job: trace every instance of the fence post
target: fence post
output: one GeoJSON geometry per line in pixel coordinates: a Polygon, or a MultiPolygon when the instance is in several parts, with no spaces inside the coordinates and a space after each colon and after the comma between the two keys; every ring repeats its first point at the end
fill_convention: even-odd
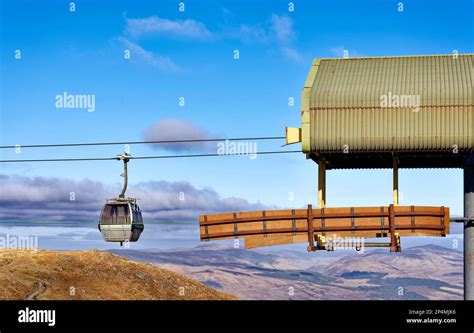
{"type": "Polygon", "coordinates": [[[394,205],[390,203],[389,210],[389,225],[391,242],[390,243],[390,252],[398,252],[398,248],[397,239],[395,232],[395,218],[394,205]]]}
{"type": "Polygon", "coordinates": [[[308,205],[307,214],[308,236],[308,240],[309,244],[306,251],[311,252],[315,251],[314,238],[314,233],[313,218],[312,205],[310,204],[308,205]]]}

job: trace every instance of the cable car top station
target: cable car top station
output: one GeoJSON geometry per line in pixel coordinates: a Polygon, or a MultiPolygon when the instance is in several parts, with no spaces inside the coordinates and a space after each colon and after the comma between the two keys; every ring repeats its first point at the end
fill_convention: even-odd
{"type": "Polygon", "coordinates": [[[471,153],[474,148],[474,94],[473,90],[474,54],[461,55],[450,55],[383,57],[314,59],[302,93],[302,128],[287,128],[287,144],[301,142],[304,154],[319,165],[319,207],[325,207],[325,171],[330,169],[393,168],[394,204],[398,205],[398,168],[462,168],[473,162],[471,153]]]}
{"type": "Polygon", "coordinates": [[[389,246],[391,252],[401,251],[400,236],[445,236],[449,231],[449,211],[448,207],[399,206],[398,185],[398,168],[462,168],[464,172],[464,217],[455,221],[464,223],[465,299],[474,299],[474,92],[474,54],[454,54],[448,55],[314,59],[302,93],[302,128],[286,128],[286,144],[301,143],[303,154],[318,164],[318,208],[280,210],[200,215],[200,232],[202,240],[233,238],[245,238],[245,247],[254,247],[303,242],[308,242],[308,252],[327,248],[329,237],[390,237],[390,243],[365,243],[365,246],[389,246]],[[393,202],[389,206],[333,208],[326,208],[326,169],[368,169],[372,168],[393,168],[393,202]]]}
{"type": "Polygon", "coordinates": [[[287,129],[287,143],[301,142],[303,154],[318,164],[318,203],[321,208],[326,207],[326,169],[393,168],[393,205],[398,206],[398,168],[462,168],[464,175],[464,233],[464,277],[465,299],[474,300],[474,86],[474,54],[453,54],[448,55],[393,57],[377,57],[342,59],[314,59],[302,93],[302,127],[297,129],[287,129]]]}

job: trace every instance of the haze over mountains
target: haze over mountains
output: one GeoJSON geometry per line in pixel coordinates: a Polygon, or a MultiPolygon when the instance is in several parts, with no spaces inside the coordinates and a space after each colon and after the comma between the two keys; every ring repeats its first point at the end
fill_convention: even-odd
{"type": "Polygon", "coordinates": [[[372,250],[360,255],[355,252],[337,251],[330,253],[308,253],[297,250],[274,251],[234,249],[227,246],[211,244],[188,249],[166,250],[110,250],[114,253],[122,255],[134,260],[152,263],[199,281],[218,290],[231,293],[242,299],[316,299],[323,300],[340,299],[344,300],[359,299],[386,299],[401,300],[428,299],[461,300],[463,295],[463,265],[462,252],[434,245],[427,245],[405,249],[400,253],[390,253],[385,250],[372,250]]]}

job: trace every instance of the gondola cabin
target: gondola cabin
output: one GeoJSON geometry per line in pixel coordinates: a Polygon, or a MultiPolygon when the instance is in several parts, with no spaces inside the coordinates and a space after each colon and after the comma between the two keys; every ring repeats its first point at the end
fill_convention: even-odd
{"type": "Polygon", "coordinates": [[[141,212],[135,198],[115,198],[107,200],[107,201],[102,210],[99,223],[99,229],[106,241],[111,242],[137,242],[144,228],[144,226],[141,212]]]}

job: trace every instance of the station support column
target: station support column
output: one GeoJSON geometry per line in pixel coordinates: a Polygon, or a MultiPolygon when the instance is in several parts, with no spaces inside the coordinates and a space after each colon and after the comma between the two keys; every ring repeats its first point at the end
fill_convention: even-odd
{"type": "MultiPolygon", "coordinates": [[[[474,163],[467,163],[464,167],[464,216],[465,220],[464,225],[464,300],[474,300],[474,225],[474,163]]],[[[473,160],[472,156],[469,160],[473,160]]]]}
{"type": "Polygon", "coordinates": [[[325,208],[326,204],[326,164],[324,160],[320,158],[318,161],[318,208],[325,208]]]}
{"type": "Polygon", "coordinates": [[[399,191],[398,172],[398,157],[394,156],[393,159],[393,204],[394,206],[398,206],[399,204],[399,191]]]}

